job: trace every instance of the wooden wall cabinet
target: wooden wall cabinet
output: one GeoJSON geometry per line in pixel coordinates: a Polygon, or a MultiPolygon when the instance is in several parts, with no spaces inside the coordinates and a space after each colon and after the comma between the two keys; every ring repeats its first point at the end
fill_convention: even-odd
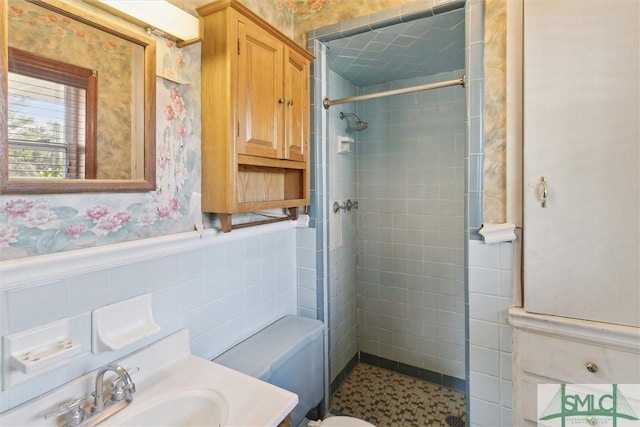
{"type": "Polygon", "coordinates": [[[197,8],[201,19],[202,43],[202,210],[218,214],[224,231],[231,231],[231,214],[277,208],[289,208],[290,216],[295,216],[298,206],[309,205],[309,152],[310,124],[309,64],[314,57],[260,18],[236,0],[222,0],[197,8]]]}

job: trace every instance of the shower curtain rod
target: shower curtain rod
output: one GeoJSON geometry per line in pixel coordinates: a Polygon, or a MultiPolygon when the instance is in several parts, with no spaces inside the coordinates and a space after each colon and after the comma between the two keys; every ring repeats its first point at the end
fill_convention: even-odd
{"type": "Polygon", "coordinates": [[[331,100],[326,97],[323,100],[323,105],[326,110],[331,106],[351,102],[355,102],[388,96],[413,92],[422,91],[447,87],[460,85],[464,87],[465,85],[465,78],[464,74],[461,78],[439,82],[421,85],[405,88],[386,91],[337,99],[331,100]]]}

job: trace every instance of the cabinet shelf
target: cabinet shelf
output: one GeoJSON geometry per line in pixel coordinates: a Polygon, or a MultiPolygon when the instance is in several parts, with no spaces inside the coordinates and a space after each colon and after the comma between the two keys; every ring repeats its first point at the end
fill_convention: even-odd
{"type": "Polygon", "coordinates": [[[277,168],[292,169],[306,169],[308,166],[308,164],[304,162],[293,161],[289,160],[273,159],[253,156],[241,155],[237,155],[237,163],[240,165],[249,165],[271,167],[277,168]]]}

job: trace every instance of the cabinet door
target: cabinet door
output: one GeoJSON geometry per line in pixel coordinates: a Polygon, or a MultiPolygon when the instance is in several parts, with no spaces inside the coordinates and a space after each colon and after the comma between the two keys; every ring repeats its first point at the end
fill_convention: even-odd
{"type": "Polygon", "coordinates": [[[283,137],[284,92],[283,87],[283,44],[265,30],[250,22],[238,21],[238,28],[239,39],[238,44],[238,67],[237,102],[235,107],[236,123],[236,137],[237,153],[262,157],[279,158],[283,156],[283,149],[279,142],[283,137]]]}
{"type": "Polygon", "coordinates": [[[308,86],[309,76],[309,72],[308,61],[300,55],[287,48],[285,62],[285,97],[286,101],[285,124],[285,158],[292,160],[301,161],[305,160],[310,135],[309,128],[309,90],[308,86]]]}
{"type": "Polygon", "coordinates": [[[524,259],[524,302],[526,311],[640,327],[640,195],[639,68],[640,58],[639,3],[635,1],[616,1],[614,7],[602,7],[602,3],[580,0],[538,0],[524,2],[524,259]],[[546,207],[542,206],[541,177],[545,177],[548,193],[546,207]]]}

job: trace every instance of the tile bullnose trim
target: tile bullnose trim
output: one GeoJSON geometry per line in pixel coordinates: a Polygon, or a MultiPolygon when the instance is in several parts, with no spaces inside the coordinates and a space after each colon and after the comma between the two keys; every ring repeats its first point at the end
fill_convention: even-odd
{"type": "Polygon", "coordinates": [[[135,263],[178,253],[232,242],[280,230],[293,230],[300,226],[297,221],[288,221],[235,230],[230,233],[223,233],[213,229],[206,229],[202,235],[195,231],[88,248],[23,258],[0,261],[0,292],[12,289],[50,282],[81,274],[89,273],[112,267],[135,263]]]}

